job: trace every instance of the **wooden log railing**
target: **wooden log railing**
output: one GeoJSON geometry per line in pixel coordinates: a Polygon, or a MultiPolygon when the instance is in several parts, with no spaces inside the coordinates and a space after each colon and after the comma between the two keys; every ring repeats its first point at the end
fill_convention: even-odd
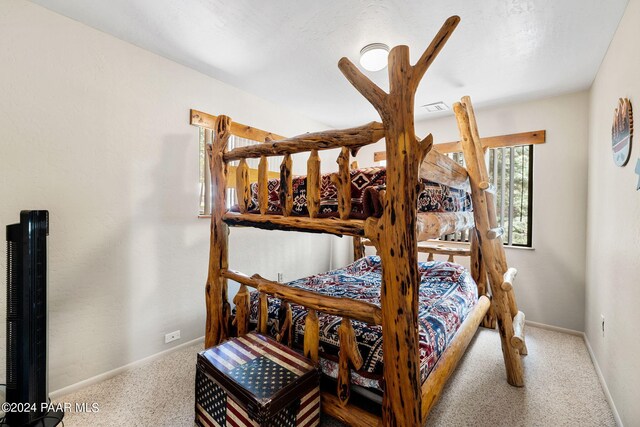
{"type": "Polygon", "coordinates": [[[283,300],[280,306],[279,315],[279,319],[280,321],[278,333],[276,335],[276,342],[285,342],[290,348],[293,344],[292,337],[293,324],[292,323],[292,310],[290,305],[288,301],[283,300]]]}
{"type": "Polygon", "coordinates": [[[307,358],[311,359],[314,363],[318,363],[319,351],[319,322],[316,310],[312,309],[308,309],[307,316],[305,322],[305,328],[303,353],[307,358]]]}
{"type": "Polygon", "coordinates": [[[269,193],[268,186],[268,161],[266,156],[262,156],[260,159],[258,171],[258,200],[260,212],[261,215],[265,215],[268,210],[269,193]]]}
{"type": "MultiPolygon", "coordinates": [[[[260,215],[265,216],[268,212],[269,195],[268,184],[269,176],[267,162],[267,157],[283,155],[283,159],[280,168],[279,198],[282,216],[286,218],[292,216],[293,204],[293,175],[292,154],[306,152],[310,152],[307,164],[307,205],[309,218],[317,218],[320,208],[321,180],[319,150],[340,148],[340,154],[337,160],[339,172],[332,174],[331,179],[337,188],[338,210],[340,219],[348,220],[351,214],[351,178],[350,153],[354,154],[363,146],[377,142],[385,135],[382,123],[373,122],[352,129],[334,130],[306,134],[276,141],[268,139],[262,144],[241,147],[222,153],[222,158],[225,163],[240,160],[236,173],[236,186],[240,214],[248,214],[247,210],[251,195],[251,187],[248,179],[249,173],[246,158],[260,158],[258,170],[258,196],[260,215]]],[[[258,220],[264,225],[260,228],[277,229],[286,229],[279,226],[287,226],[287,221],[282,222],[278,220],[273,221],[270,214],[270,221],[258,220]]],[[[228,224],[259,226],[254,224],[234,222],[234,218],[229,218],[228,224]]],[[[314,231],[323,232],[323,226],[319,224],[314,227],[314,231]]],[[[289,225],[288,230],[309,231],[289,225]]],[[[240,222],[251,219],[248,217],[243,219],[235,218],[240,222]]],[[[334,233],[339,235],[352,233],[334,233]]]]}
{"type": "Polygon", "coordinates": [[[353,219],[343,220],[335,218],[313,218],[293,216],[286,217],[282,215],[268,215],[246,214],[228,212],[221,216],[224,222],[229,225],[238,226],[247,226],[269,230],[296,231],[302,231],[312,233],[326,233],[340,236],[344,235],[351,236],[364,236],[365,221],[353,219]]]}
{"type": "Polygon", "coordinates": [[[240,304],[234,322],[238,328],[238,335],[246,334],[249,328],[241,326],[249,324],[249,294],[246,287],[254,287],[259,293],[258,321],[257,330],[263,334],[268,333],[268,295],[281,300],[279,319],[276,336],[278,342],[284,342],[291,347],[293,343],[293,320],[291,303],[303,306],[308,310],[304,332],[304,355],[317,363],[319,355],[319,330],[318,311],[328,314],[343,317],[338,332],[340,345],[339,358],[339,372],[337,382],[337,393],[339,405],[347,407],[350,397],[351,369],[362,369],[363,359],[360,353],[351,321],[356,320],[375,325],[381,325],[382,313],[378,306],[368,303],[351,299],[324,295],[311,291],[292,287],[254,275],[250,277],[237,271],[223,270],[221,273],[224,278],[233,280],[241,284],[240,290],[233,301],[240,304]]]}
{"type": "Polygon", "coordinates": [[[258,319],[257,330],[262,334],[266,334],[268,327],[268,301],[266,293],[260,293],[259,296],[258,319]]]}
{"type": "Polygon", "coordinates": [[[474,217],[472,212],[440,212],[436,214],[429,212],[419,212],[417,215],[416,232],[418,241],[422,241],[437,238],[441,236],[466,230],[474,227],[474,217]]]}
{"type": "Polygon", "coordinates": [[[246,213],[251,199],[251,192],[249,176],[249,168],[246,159],[241,159],[238,166],[236,170],[236,190],[238,202],[238,206],[241,213],[246,213]]]}
{"type": "Polygon", "coordinates": [[[419,173],[420,179],[436,182],[452,187],[467,190],[469,189],[468,171],[462,166],[447,156],[435,150],[431,150],[427,155],[420,165],[419,173]]]}
{"type": "Polygon", "coordinates": [[[290,154],[285,154],[280,167],[280,192],[279,194],[280,206],[282,210],[282,214],[286,217],[291,215],[293,207],[293,185],[292,162],[290,154]]]}
{"type": "Polygon", "coordinates": [[[351,366],[357,370],[362,367],[363,361],[362,357],[359,351],[353,327],[349,318],[343,318],[338,331],[340,345],[339,356],[339,371],[337,384],[338,396],[339,401],[342,406],[346,406],[350,397],[351,373],[351,366]]]}
{"type": "MultiPolygon", "coordinates": [[[[356,128],[310,133],[276,141],[267,140],[264,144],[241,147],[223,153],[222,158],[225,163],[240,160],[236,175],[236,189],[238,194],[240,214],[247,214],[247,207],[251,197],[248,168],[246,158],[260,158],[258,173],[258,195],[260,214],[265,215],[268,210],[268,184],[267,157],[284,155],[280,168],[280,183],[279,198],[283,217],[290,217],[293,208],[292,167],[291,153],[311,152],[307,163],[307,205],[310,218],[316,218],[320,208],[320,189],[321,183],[319,150],[340,148],[341,152],[337,160],[339,170],[331,178],[337,188],[338,197],[338,210],[340,219],[347,220],[351,213],[351,198],[350,155],[363,146],[374,143],[384,137],[384,126],[376,121],[356,128]]],[[[433,143],[433,136],[429,135],[423,140],[416,141],[424,154],[424,160],[420,164],[418,175],[420,179],[427,179],[459,188],[468,188],[468,175],[466,169],[444,155],[430,149],[433,143]]],[[[453,216],[439,215],[422,222],[424,231],[418,235],[420,239],[437,237],[434,230],[445,232],[459,226],[460,219],[453,216]]],[[[462,227],[467,228],[468,221],[464,219],[462,227]]],[[[276,223],[269,229],[280,229],[276,223]]],[[[242,225],[231,221],[227,224],[242,225]]],[[[290,230],[297,229],[291,226],[290,230]]]]}
{"type": "Polygon", "coordinates": [[[337,161],[339,169],[338,173],[331,175],[333,181],[337,188],[338,196],[338,211],[341,219],[348,219],[351,213],[351,178],[349,160],[349,150],[347,147],[343,147],[337,161]]]}
{"type": "MultiPolygon", "coordinates": [[[[236,122],[231,122],[229,128],[230,134],[253,141],[260,141],[286,139],[285,137],[280,135],[269,132],[236,122]]],[[[190,124],[201,128],[215,130],[216,128],[216,122],[218,117],[195,109],[190,109],[190,124]]]]}
{"type": "Polygon", "coordinates": [[[241,285],[239,290],[233,300],[236,308],[236,315],[234,321],[234,325],[236,326],[238,335],[245,335],[249,330],[249,325],[250,295],[246,285],[241,285]]]}
{"type": "Polygon", "coordinates": [[[248,276],[242,273],[231,270],[222,270],[222,276],[235,281],[241,284],[254,288],[260,292],[309,308],[332,315],[343,317],[347,317],[351,319],[374,325],[380,325],[382,321],[382,316],[380,307],[370,303],[351,299],[320,294],[312,291],[291,287],[278,282],[265,279],[258,275],[248,276]]]}
{"type": "MultiPolygon", "coordinates": [[[[277,141],[268,140],[263,144],[241,147],[220,153],[224,163],[239,160],[236,172],[235,186],[238,196],[238,206],[240,214],[225,212],[220,215],[227,225],[251,226],[256,228],[327,233],[339,235],[365,236],[364,221],[350,220],[351,212],[351,175],[350,154],[365,145],[376,142],[384,136],[384,127],[381,123],[374,122],[355,128],[311,133],[277,141]],[[320,211],[321,180],[319,150],[341,148],[337,161],[339,171],[330,177],[337,188],[338,210],[340,220],[345,222],[337,222],[333,219],[316,219],[320,211]],[[308,217],[292,217],[293,205],[293,175],[292,154],[310,151],[307,163],[307,199],[308,217]],[[280,168],[279,198],[282,215],[268,215],[269,195],[268,181],[269,177],[267,157],[284,155],[280,168]],[[258,169],[258,202],[260,215],[249,213],[248,209],[251,199],[251,187],[247,158],[260,158],[258,169]]],[[[447,157],[430,150],[433,142],[432,136],[428,135],[424,140],[416,140],[424,159],[419,165],[419,177],[442,181],[460,187],[468,186],[468,176],[465,169],[447,157]]],[[[436,215],[417,215],[418,241],[468,229],[473,225],[472,214],[456,213],[443,213],[436,215]]],[[[380,191],[380,199],[383,204],[386,192],[380,191]]]]}
{"type": "MultiPolygon", "coordinates": [[[[435,150],[431,150],[424,159],[420,165],[419,172],[420,179],[436,182],[452,187],[467,190],[469,186],[468,172],[464,167],[447,156],[435,150]]],[[[386,160],[387,157],[385,152],[376,152],[374,155],[374,161],[379,161],[386,160]]]]}
{"type": "MultiPolygon", "coordinates": [[[[428,254],[427,261],[434,261],[434,255],[447,255],[447,262],[455,262],[455,257],[457,256],[472,257],[473,249],[469,244],[456,242],[454,247],[450,242],[430,239],[426,244],[418,244],[418,252],[428,254]]],[[[375,246],[371,240],[354,237],[354,260],[364,256],[364,247],[369,246],[375,246]]],[[[479,295],[486,295],[486,284],[483,288],[479,282],[478,285],[479,295]]]]}
{"type": "Polygon", "coordinates": [[[262,144],[236,148],[225,153],[223,157],[225,162],[247,158],[257,158],[263,156],[279,156],[315,150],[324,150],[345,147],[353,151],[378,141],[384,137],[384,126],[378,122],[372,122],[362,126],[348,129],[325,131],[305,134],[276,141],[272,141],[262,144]]]}
{"type": "Polygon", "coordinates": [[[313,149],[310,154],[307,164],[307,186],[306,191],[308,213],[310,218],[314,218],[318,215],[320,206],[321,180],[320,157],[319,159],[318,149],[313,149]]]}

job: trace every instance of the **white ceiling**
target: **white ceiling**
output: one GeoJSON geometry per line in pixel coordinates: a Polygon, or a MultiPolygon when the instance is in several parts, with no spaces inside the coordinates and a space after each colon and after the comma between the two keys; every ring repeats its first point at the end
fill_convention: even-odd
{"type": "MultiPolygon", "coordinates": [[[[378,118],[376,112],[350,85],[337,68],[337,61],[345,55],[356,64],[361,47],[374,41],[391,45],[408,44],[414,62],[448,16],[456,14],[462,17],[460,25],[426,75],[416,97],[416,106],[442,101],[450,105],[464,95],[470,95],[479,106],[554,95],[589,88],[629,0],[433,0],[427,1],[385,0],[280,0],[262,1],[240,0],[31,0],[45,7],[276,103],[293,108],[317,120],[336,127],[355,125],[378,118]]],[[[368,75],[383,88],[387,88],[387,69],[368,75]]],[[[417,119],[434,116],[418,108],[417,119]]]]}

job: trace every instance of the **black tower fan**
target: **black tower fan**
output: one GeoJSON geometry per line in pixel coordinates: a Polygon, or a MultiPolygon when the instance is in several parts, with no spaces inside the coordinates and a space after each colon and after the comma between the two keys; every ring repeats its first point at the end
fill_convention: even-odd
{"type": "Polygon", "coordinates": [[[8,225],[6,230],[7,246],[7,311],[6,400],[12,410],[6,413],[3,424],[13,427],[24,426],[56,426],[63,417],[63,412],[48,411],[47,358],[47,259],[46,237],[49,231],[48,210],[21,211],[19,224],[8,225]]]}

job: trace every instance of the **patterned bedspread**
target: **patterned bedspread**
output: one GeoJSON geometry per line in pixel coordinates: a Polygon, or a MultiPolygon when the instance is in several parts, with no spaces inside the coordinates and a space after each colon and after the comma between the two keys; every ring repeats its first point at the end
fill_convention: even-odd
{"type": "MultiPolygon", "coordinates": [[[[386,181],[386,170],[383,166],[372,168],[356,169],[351,171],[351,183],[352,205],[351,218],[362,219],[372,216],[379,217],[382,213],[382,207],[379,200],[379,191],[385,189],[386,181]]],[[[423,181],[424,187],[418,198],[418,212],[448,212],[471,211],[471,205],[470,198],[466,191],[429,181],[423,181]]],[[[337,188],[330,178],[330,174],[324,174],[321,178],[321,186],[320,217],[331,217],[338,216],[337,188]]],[[[295,176],[293,180],[293,215],[308,216],[306,194],[306,176],[295,176]]],[[[274,214],[281,214],[279,198],[280,179],[270,179],[268,183],[269,197],[268,212],[274,214]]],[[[254,213],[259,212],[257,183],[251,183],[252,199],[248,207],[248,211],[254,213]]]]}
{"type": "MultiPolygon", "coordinates": [[[[476,285],[464,267],[453,263],[435,261],[418,264],[422,279],[419,294],[419,330],[421,369],[421,377],[423,382],[478,299],[476,285]]],[[[350,298],[380,305],[381,264],[378,256],[367,256],[344,268],[290,282],[290,286],[311,290],[324,294],[350,298]]],[[[382,388],[378,382],[382,377],[383,360],[382,349],[382,331],[380,326],[373,326],[356,321],[352,321],[356,337],[364,363],[362,369],[355,374],[352,379],[356,384],[372,388],[382,388]]],[[[337,378],[337,365],[339,345],[338,332],[340,318],[318,312],[320,325],[320,354],[323,359],[321,363],[324,373],[337,378]]],[[[293,336],[294,346],[302,349],[306,308],[292,304],[294,331],[293,336]]],[[[269,324],[273,335],[277,329],[280,301],[275,298],[269,298],[269,324]]],[[[250,322],[257,323],[257,291],[251,294],[250,322]]]]}

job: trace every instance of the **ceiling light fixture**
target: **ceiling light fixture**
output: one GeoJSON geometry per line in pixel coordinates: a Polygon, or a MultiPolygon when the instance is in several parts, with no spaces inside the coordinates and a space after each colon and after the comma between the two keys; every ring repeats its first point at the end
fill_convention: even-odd
{"type": "Polygon", "coordinates": [[[372,43],[362,48],[360,52],[360,65],[366,70],[374,72],[375,71],[379,71],[387,67],[389,47],[385,44],[381,43],[372,43]]]}

